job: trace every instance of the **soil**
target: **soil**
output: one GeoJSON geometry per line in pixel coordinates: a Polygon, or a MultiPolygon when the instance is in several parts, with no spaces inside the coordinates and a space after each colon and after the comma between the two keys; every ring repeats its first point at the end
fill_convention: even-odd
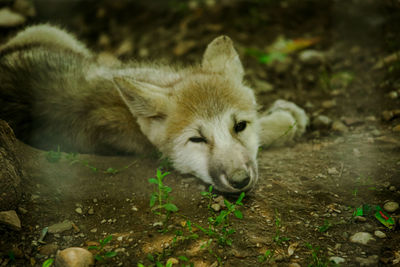
{"type": "MultiPolygon", "coordinates": [[[[109,156],[57,153],[51,155],[20,142],[19,147],[23,170],[28,178],[23,185],[24,196],[17,211],[22,223],[22,230],[18,232],[1,227],[0,266],[41,266],[45,259],[55,257],[55,251],[71,247],[85,247],[110,235],[114,237],[105,250],[118,252],[116,257],[96,262],[96,266],[136,266],[139,262],[147,266],[154,266],[158,260],[164,265],[169,258],[187,257],[188,261],[180,260],[179,264],[201,266],[334,266],[328,260],[334,256],[342,258],[341,266],[359,266],[368,258],[370,266],[396,265],[400,260],[400,241],[399,226],[390,230],[372,216],[366,216],[364,223],[353,218],[354,209],[364,204],[383,206],[388,201],[400,202],[400,116],[384,117],[382,112],[400,109],[400,97],[389,97],[400,90],[400,60],[395,60],[375,69],[375,64],[399,49],[400,4],[396,1],[223,1],[183,1],[126,1],[67,1],[54,4],[49,1],[35,1],[37,14],[29,19],[27,24],[48,21],[65,26],[96,51],[105,51],[122,59],[159,60],[173,64],[191,64],[199,61],[208,42],[224,33],[233,39],[242,59],[249,83],[253,85],[266,80],[274,88],[268,93],[255,87],[259,102],[264,108],[279,98],[292,101],[305,108],[312,121],[321,114],[343,123],[345,128],[337,129],[312,122],[305,136],[292,146],[259,150],[259,185],[246,195],[240,208],[244,218],[230,217],[231,228],[235,230],[231,245],[218,245],[214,239],[208,248],[200,248],[210,237],[194,226],[198,238],[171,242],[178,229],[187,235],[186,220],[206,228],[213,213],[207,208],[208,200],[200,194],[209,187],[194,178],[182,175],[154,156],[109,156]],[[322,52],[323,62],[306,63],[299,59],[300,50],[288,55],[289,60],[280,63],[264,64],[247,52],[249,48],[264,51],[279,35],[289,39],[318,37],[320,41],[306,49],[322,52]],[[150,197],[157,187],[147,181],[154,176],[161,163],[172,172],[164,180],[171,189],[172,202],[179,208],[162,227],[159,223],[164,219],[153,213],[149,205],[150,197]],[[74,227],[59,234],[47,234],[42,243],[38,242],[42,229],[65,220],[73,221],[74,227]],[[349,242],[349,237],[358,232],[370,232],[373,236],[376,229],[385,232],[386,238],[376,237],[366,245],[349,242]],[[350,74],[351,80],[332,81],[341,73],[350,74]],[[49,244],[55,245],[55,250],[45,251],[49,244]],[[261,258],[269,250],[272,257],[261,258]]],[[[18,28],[2,28],[2,39],[16,32],[18,28]]],[[[239,196],[223,195],[224,199],[234,202],[239,196]]],[[[399,224],[400,210],[390,214],[399,224]]]]}

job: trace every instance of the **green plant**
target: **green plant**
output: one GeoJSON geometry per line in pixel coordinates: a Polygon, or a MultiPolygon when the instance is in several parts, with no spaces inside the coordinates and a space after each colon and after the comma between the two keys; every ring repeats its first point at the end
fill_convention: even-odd
{"type": "Polygon", "coordinates": [[[286,237],[281,236],[281,232],[280,228],[282,227],[281,223],[281,219],[280,215],[277,210],[276,208],[275,211],[275,223],[276,233],[273,240],[279,245],[283,242],[288,241],[291,239],[286,237]]]}
{"type": "Polygon", "coordinates": [[[305,244],[306,248],[307,248],[311,250],[311,262],[306,266],[311,267],[324,267],[331,266],[331,264],[325,257],[322,253],[320,247],[313,247],[311,244],[307,243],[305,244]]]}
{"type": "Polygon", "coordinates": [[[45,260],[42,265],[42,267],[48,267],[52,266],[52,265],[54,261],[54,259],[50,258],[46,260],[45,260]]]}
{"type": "Polygon", "coordinates": [[[156,178],[151,178],[148,180],[150,184],[154,184],[157,185],[157,191],[152,193],[150,199],[150,207],[154,213],[160,216],[165,216],[163,224],[165,227],[165,224],[168,220],[171,212],[177,212],[178,210],[177,206],[171,202],[170,191],[171,193],[172,189],[163,183],[164,178],[171,173],[167,172],[163,172],[159,169],[157,169],[156,178]]]}
{"type": "Polygon", "coordinates": [[[333,225],[329,220],[325,220],[323,225],[318,228],[319,232],[323,233],[324,232],[328,231],[333,225]]]}
{"type": "Polygon", "coordinates": [[[267,250],[263,255],[258,256],[257,261],[260,263],[265,263],[263,262],[270,263],[273,259],[273,252],[271,250],[267,250]]]}
{"type": "Polygon", "coordinates": [[[116,256],[118,254],[114,251],[105,251],[105,247],[112,239],[112,235],[110,235],[105,238],[101,240],[99,240],[100,245],[98,246],[90,246],[89,245],[88,250],[97,250],[97,252],[95,256],[95,259],[98,261],[103,261],[106,259],[108,259],[116,256]]]}
{"type": "Polygon", "coordinates": [[[211,206],[213,202],[213,200],[217,195],[211,192],[213,191],[213,186],[210,185],[208,191],[205,191],[201,192],[201,195],[207,199],[208,201],[207,207],[210,211],[211,210],[211,206]]]}
{"type": "Polygon", "coordinates": [[[60,146],[58,144],[57,149],[57,151],[49,150],[51,151],[46,152],[46,158],[49,162],[54,163],[59,162],[62,157],[62,154],[60,150],[60,146]]]}

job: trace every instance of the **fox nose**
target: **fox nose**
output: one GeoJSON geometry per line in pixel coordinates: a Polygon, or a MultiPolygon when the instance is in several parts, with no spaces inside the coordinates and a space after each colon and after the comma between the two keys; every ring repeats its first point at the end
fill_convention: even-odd
{"type": "Polygon", "coordinates": [[[235,172],[234,172],[229,182],[232,186],[233,187],[237,189],[242,189],[246,187],[250,182],[250,178],[248,172],[245,170],[239,170],[235,172]]]}

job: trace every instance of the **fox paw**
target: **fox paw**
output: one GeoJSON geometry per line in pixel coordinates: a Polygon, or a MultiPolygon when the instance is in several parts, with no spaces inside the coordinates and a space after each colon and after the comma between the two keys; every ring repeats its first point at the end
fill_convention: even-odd
{"type": "Polygon", "coordinates": [[[289,113],[292,115],[295,121],[295,128],[294,126],[295,133],[295,137],[300,137],[306,130],[306,128],[309,123],[309,119],[304,110],[295,104],[291,102],[284,100],[276,100],[274,103],[267,112],[270,114],[275,112],[278,111],[285,111],[289,113]]]}

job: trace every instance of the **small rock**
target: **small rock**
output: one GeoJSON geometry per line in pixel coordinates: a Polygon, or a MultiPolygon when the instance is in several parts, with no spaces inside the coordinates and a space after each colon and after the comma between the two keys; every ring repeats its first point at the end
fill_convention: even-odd
{"type": "Polygon", "coordinates": [[[18,231],[21,230],[21,223],[19,218],[17,214],[14,210],[9,210],[11,211],[4,211],[0,212],[0,224],[4,224],[11,228],[11,229],[18,230],[18,231]]]}
{"type": "Polygon", "coordinates": [[[339,265],[340,264],[345,262],[345,259],[337,256],[333,256],[329,258],[329,261],[335,262],[334,263],[339,265]]]}
{"type": "Polygon", "coordinates": [[[345,124],[340,121],[337,120],[333,122],[331,128],[334,131],[342,133],[346,133],[348,132],[348,128],[345,124]]]}
{"type": "Polygon", "coordinates": [[[94,209],[92,208],[91,207],[88,211],[89,216],[90,215],[93,215],[94,213],[94,209]]]}
{"type": "Polygon", "coordinates": [[[360,149],[354,148],[353,151],[353,155],[357,157],[360,157],[361,155],[360,151],[358,150],[360,149]]]}
{"type": "Polygon", "coordinates": [[[213,210],[217,212],[221,210],[221,206],[217,203],[215,203],[211,205],[211,207],[213,210]]]}
{"type": "Polygon", "coordinates": [[[336,101],[334,100],[326,100],[328,101],[323,101],[321,104],[322,107],[326,109],[329,109],[335,106],[336,106],[336,101]]]}
{"type": "Polygon", "coordinates": [[[75,209],[75,212],[79,213],[77,214],[82,214],[83,212],[81,207],[79,207],[75,209]]]}
{"type": "Polygon", "coordinates": [[[128,39],[126,39],[121,43],[115,52],[115,54],[117,57],[125,55],[128,55],[132,53],[133,49],[133,44],[132,40],[128,39]]]}
{"type": "Polygon", "coordinates": [[[93,201],[93,203],[97,203],[98,202],[97,198],[94,198],[93,201]]]}
{"type": "Polygon", "coordinates": [[[395,109],[397,110],[386,110],[382,112],[382,116],[385,121],[389,121],[394,118],[398,116],[400,116],[400,109],[395,109]]]}
{"type": "Polygon", "coordinates": [[[331,125],[332,121],[330,118],[324,115],[320,115],[315,118],[314,118],[313,122],[313,126],[316,128],[327,128],[331,125]]]}
{"type": "Polygon", "coordinates": [[[319,51],[313,50],[304,50],[299,54],[299,58],[301,62],[306,63],[304,64],[315,65],[321,63],[325,61],[325,57],[323,53],[319,51]]]}
{"type": "Polygon", "coordinates": [[[42,246],[39,248],[39,252],[42,256],[43,255],[49,256],[56,253],[58,249],[58,245],[56,244],[47,244],[42,246]]]}
{"type": "Polygon", "coordinates": [[[159,221],[161,222],[157,222],[153,223],[153,227],[162,227],[163,226],[163,222],[159,221]]]}
{"type": "Polygon", "coordinates": [[[330,168],[328,168],[327,172],[329,172],[327,173],[331,175],[335,175],[339,174],[339,171],[334,167],[330,168]]]}
{"type": "Polygon", "coordinates": [[[48,227],[48,232],[53,234],[58,233],[59,233],[73,229],[72,228],[72,222],[67,220],[64,221],[60,223],[54,224],[48,227]]]}
{"type": "Polygon", "coordinates": [[[393,99],[397,99],[399,96],[398,92],[394,91],[392,91],[388,94],[389,98],[393,99]]]}
{"type": "Polygon", "coordinates": [[[291,263],[287,266],[290,267],[301,267],[301,265],[297,263],[291,263]]]}
{"type": "Polygon", "coordinates": [[[90,232],[95,233],[97,232],[97,228],[94,228],[90,230],[90,232]]]}
{"type": "Polygon", "coordinates": [[[378,264],[379,259],[378,255],[373,255],[366,258],[356,257],[355,259],[359,264],[360,262],[360,266],[377,266],[378,264]]]}
{"type": "Polygon", "coordinates": [[[366,232],[360,232],[356,233],[350,237],[350,242],[366,245],[367,245],[369,241],[373,240],[373,241],[375,240],[371,234],[366,232]]]}
{"type": "Polygon", "coordinates": [[[354,217],[355,221],[360,222],[366,222],[367,220],[365,217],[361,216],[356,216],[354,217]]]}
{"type": "Polygon", "coordinates": [[[20,14],[16,13],[7,7],[5,8],[0,9],[0,27],[14,27],[23,24],[26,20],[26,18],[20,14]]]}
{"type": "Polygon", "coordinates": [[[375,236],[381,238],[382,238],[382,239],[387,237],[385,233],[379,230],[376,230],[374,233],[375,236]]]}
{"type": "Polygon", "coordinates": [[[390,186],[389,189],[391,192],[395,192],[396,191],[396,187],[394,186],[390,186]]]}
{"type": "Polygon", "coordinates": [[[377,129],[374,130],[370,133],[375,137],[381,136],[382,135],[381,131],[380,131],[377,129]]]}
{"type": "Polygon", "coordinates": [[[274,90],[274,86],[271,84],[265,81],[258,79],[257,78],[254,82],[254,88],[259,92],[265,93],[270,92],[274,90]]]}
{"type": "Polygon", "coordinates": [[[392,131],[396,132],[400,132],[400,124],[397,125],[392,128],[392,131]]]}
{"type": "Polygon", "coordinates": [[[19,206],[18,211],[22,214],[27,214],[28,212],[29,211],[24,208],[20,207],[19,206]]]}
{"type": "Polygon", "coordinates": [[[390,202],[385,203],[383,207],[385,211],[389,212],[391,213],[396,211],[399,207],[399,203],[392,201],[388,201],[390,202]]]}
{"type": "Polygon", "coordinates": [[[214,199],[214,202],[219,204],[220,206],[224,208],[225,206],[226,208],[225,201],[225,200],[223,196],[221,195],[217,197],[214,199]]]}
{"type": "Polygon", "coordinates": [[[58,253],[55,262],[55,266],[60,267],[86,267],[90,266],[94,264],[94,258],[92,254],[92,253],[85,249],[77,247],[72,247],[63,250],[58,253]]]}

